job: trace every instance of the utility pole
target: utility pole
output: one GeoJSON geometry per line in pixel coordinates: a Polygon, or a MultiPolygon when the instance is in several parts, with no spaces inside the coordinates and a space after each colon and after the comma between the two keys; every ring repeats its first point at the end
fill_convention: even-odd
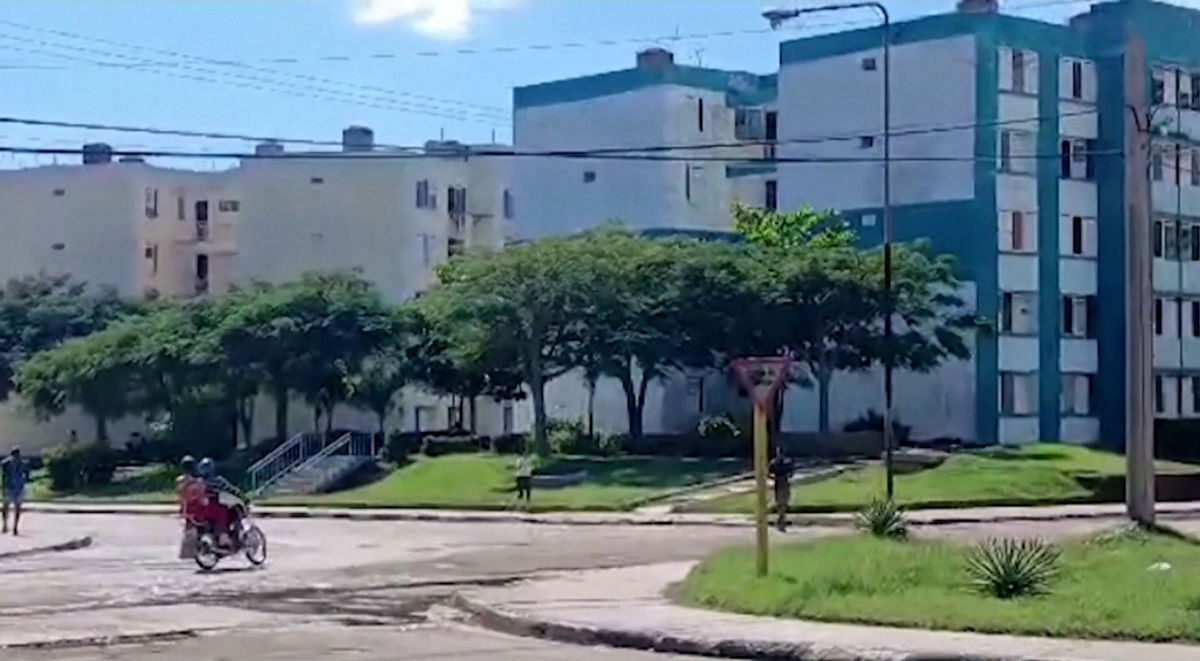
{"type": "Polygon", "coordinates": [[[1127,289],[1126,293],[1127,361],[1126,390],[1126,461],[1127,512],[1130,518],[1141,526],[1152,526],[1155,520],[1154,421],[1155,410],[1153,388],[1153,283],[1150,238],[1152,208],[1149,161],[1151,150],[1151,117],[1147,84],[1147,60],[1145,40],[1130,27],[1124,61],[1124,94],[1129,112],[1126,120],[1125,167],[1127,289]]]}

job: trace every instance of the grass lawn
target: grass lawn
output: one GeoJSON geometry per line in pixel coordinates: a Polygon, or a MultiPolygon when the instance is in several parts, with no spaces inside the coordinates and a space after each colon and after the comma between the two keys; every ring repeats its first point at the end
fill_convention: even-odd
{"type": "MultiPolygon", "coordinates": [[[[1122,455],[1076,446],[1043,444],[1017,448],[1001,448],[954,455],[939,467],[896,477],[897,502],[908,507],[943,507],[1012,504],[1037,504],[1105,501],[1107,497],[1080,484],[1076,477],[1082,475],[1124,475],[1126,458],[1122,455]]],[[[873,497],[884,493],[885,477],[881,466],[873,465],[845,473],[829,480],[798,486],[792,492],[792,510],[799,511],[857,509],[873,497]]],[[[753,512],[753,494],[742,494],[709,501],[704,509],[721,512],[753,512]]],[[[1200,473],[1200,467],[1172,462],[1158,462],[1159,473],[1200,473]]]]}
{"type": "MultiPolygon", "coordinates": [[[[489,454],[469,454],[428,458],[422,457],[373,483],[343,492],[300,498],[281,498],[270,501],[276,503],[302,503],[328,506],[501,509],[514,504],[514,457],[489,454]]],[[[533,489],[533,510],[624,510],[635,506],[642,500],[668,491],[735,474],[747,469],[740,461],[696,460],[668,457],[621,457],[617,458],[558,458],[538,467],[538,472],[569,473],[585,469],[589,476],[583,484],[561,489],[533,489]]]]}
{"type": "Polygon", "coordinates": [[[689,605],[754,614],[828,621],[1047,636],[1200,642],[1200,547],[1171,537],[1130,534],[1068,543],[1063,548],[1062,566],[1047,595],[1006,601],[983,595],[973,589],[964,569],[967,548],[941,542],[919,541],[900,543],[859,536],[826,539],[812,543],[775,548],[771,574],[762,580],[754,577],[754,553],[749,548],[720,552],[696,568],[685,582],[675,588],[675,597],[689,605]],[[1148,567],[1162,561],[1172,565],[1169,571],[1147,571],[1148,567]]]}
{"type": "Polygon", "coordinates": [[[60,493],[53,490],[44,471],[35,472],[30,488],[31,500],[40,501],[56,500],[61,501],[96,501],[142,503],[172,503],[176,501],[175,491],[175,481],[179,474],[178,467],[166,465],[154,465],[146,471],[128,479],[116,481],[110,484],[87,488],[67,493],[60,493]]]}

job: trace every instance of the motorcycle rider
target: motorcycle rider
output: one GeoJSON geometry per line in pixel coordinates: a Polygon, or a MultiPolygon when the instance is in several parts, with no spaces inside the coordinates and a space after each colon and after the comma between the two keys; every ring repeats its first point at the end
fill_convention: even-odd
{"type": "Polygon", "coordinates": [[[232,547],[231,531],[236,523],[236,514],[234,510],[221,502],[221,495],[231,496],[241,503],[248,502],[246,495],[229,481],[217,473],[215,462],[210,458],[205,457],[197,464],[197,474],[203,482],[207,497],[204,519],[218,534],[218,545],[227,548],[232,547]]]}

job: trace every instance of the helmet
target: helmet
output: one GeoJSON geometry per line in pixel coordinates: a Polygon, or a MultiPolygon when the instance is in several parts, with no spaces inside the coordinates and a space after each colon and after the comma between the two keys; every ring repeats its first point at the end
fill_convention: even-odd
{"type": "Polygon", "coordinates": [[[215,464],[211,458],[205,457],[198,462],[197,469],[197,473],[202,477],[210,477],[215,474],[215,464]]]}
{"type": "Polygon", "coordinates": [[[196,459],[190,455],[185,455],[180,461],[180,467],[183,473],[190,475],[195,474],[196,470],[196,459]]]}

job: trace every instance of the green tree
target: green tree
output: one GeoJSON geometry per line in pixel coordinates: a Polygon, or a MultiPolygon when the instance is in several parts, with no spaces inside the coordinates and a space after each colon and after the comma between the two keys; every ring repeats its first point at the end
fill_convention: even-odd
{"type": "Polygon", "coordinates": [[[37,353],[57,346],[67,339],[85,336],[103,328],[118,318],[135,310],[134,306],[120,299],[112,288],[93,288],[66,275],[38,275],[9,280],[0,291],[0,402],[11,394],[14,375],[22,363],[37,353]]]}
{"type": "Polygon", "coordinates": [[[377,418],[379,435],[386,434],[386,420],[403,388],[429,379],[429,375],[441,358],[441,348],[434,340],[426,322],[416,308],[399,308],[395,313],[393,330],[389,338],[359,361],[346,377],[347,402],[356,407],[374,413],[377,418]]]}
{"type": "Polygon", "coordinates": [[[513,369],[519,372],[531,395],[534,413],[534,448],[541,455],[549,454],[545,392],[546,384],[572,368],[572,358],[578,346],[581,328],[590,311],[594,287],[576,262],[578,252],[573,239],[548,239],[534,243],[517,245],[502,252],[452,260],[439,269],[440,284],[427,295],[428,304],[438,317],[440,326],[449,330],[453,342],[487,368],[513,369]]]}
{"type": "Polygon", "coordinates": [[[814,248],[827,248],[848,247],[855,244],[856,236],[841,217],[833,211],[818,211],[808,207],[792,212],[782,212],[738,204],[733,207],[734,230],[753,244],[790,251],[814,248]]]}
{"type": "Polygon", "coordinates": [[[751,293],[742,270],[743,251],[724,244],[685,240],[648,239],[612,229],[575,239],[578,267],[587,273],[593,291],[575,362],[590,382],[599,375],[614,377],[621,385],[625,397],[629,435],[634,438],[643,437],[645,404],[649,383],[685,367],[711,367],[738,339],[730,336],[738,326],[729,320],[743,313],[751,293]]]}

